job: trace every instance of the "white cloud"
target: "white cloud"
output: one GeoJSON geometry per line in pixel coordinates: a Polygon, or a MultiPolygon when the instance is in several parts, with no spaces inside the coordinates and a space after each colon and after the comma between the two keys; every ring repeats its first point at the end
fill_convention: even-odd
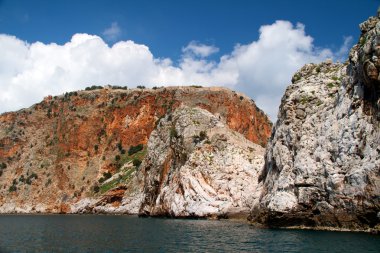
{"type": "Polygon", "coordinates": [[[342,54],[347,51],[349,42],[345,41],[341,49],[337,53],[333,53],[330,49],[315,48],[312,37],[305,34],[304,26],[300,24],[294,26],[288,21],[277,21],[273,24],[262,26],[260,30],[260,36],[258,40],[246,45],[237,45],[231,53],[224,55],[217,61],[208,60],[204,58],[217,51],[216,47],[193,42],[183,49],[184,54],[176,66],[171,59],[155,58],[147,46],[128,41],[120,41],[111,46],[107,45],[99,36],[84,34],[75,34],[70,41],[63,45],[51,44],[46,44],[39,42],[29,44],[13,36],[0,34],[0,47],[2,51],[0,59],[0,112],[18,109],[39,101],[45,96],[50,94],[54,95],[69,91],[81,89],[90,85],[103,85],[107,84],[135,86],[143,84],[147,86],[160,85],[186,85],[197,84],[207,86],[223,86],[244,92],[255,100],[259,107],[269,114],[272,120],[276,119],[280,99],[294,72],[307,62],[319,62],[327,58],[337,59],[342,54]]]}
{"type": "Polygon", "coordinates": [[[196,56],[201,57],[206,57],[210,56],[210,55],[218,52],[219,50],[217,47],[203,44],[199,43],[195,41],[191,41],[187,46],[182,49],[183,52],[185,56],[190,57],[196,56]]]}
{"type": "Polygon", "coordinates": [[[348,36],[343,38],[344,41],[339,50],[336,54],[336,59],[342,61],[342,62],[346,60],[347,58],[347,56],[353,44],[353,38],[352,36],[348,36]]]}
{"type": "Polygon", "coordinates": [[[121,34],[121,30],[117,22],[113,22],[110,27],[104,30],[103,33],[103,34],[108,41],[115,41],[121,34]]]}

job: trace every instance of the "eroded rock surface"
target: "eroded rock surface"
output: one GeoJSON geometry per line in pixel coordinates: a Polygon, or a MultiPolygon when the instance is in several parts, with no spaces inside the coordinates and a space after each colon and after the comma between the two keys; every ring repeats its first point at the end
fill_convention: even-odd
{"type": "Polygon", "coordinates": [[[61,96],[47,97],[41,102],[27,109],[0,115],[0,213],[13,213],[17,212],[32,213],[70,213],[95,212],[138,213],[143,196],[142,187],[144,182],[138,177],[137,168],[147,153],[147,143],[151,133],[156,127],[160,119],[171,113],[181,106],[202,108],[211,113],[221,122],[254,143],[265,145],[270,134],[271,124],[266,115],[248,97],[224,88],[174,87],[147,89],[124,89],[108,87],[103,89],[90,90],[67,93],[61,96]],[[131,148],[137,148],[136,152],[129,153],[131,148]]]}
{"type": "Polygon", "coordinates": [[[253,221],[272,226],[296,226],[325,227],[355,230],[378,229],[380,222],[380,145],[379,104],[379,63],[377,59],[379,50],[380,22],[378,17],[373,17],[361,25],[362,34],[359,43],[351,49],[349,62],[342,64],[334,64],[330,62],[306,65],[293,76],[293,83],[287,89],[281,103],[278,119],[267,148],[265,157],[266,163],[260,177],[263,187],[260,205],[255,206],[251,217],[253,221]]]}
{"type": "Polygon", "coordinates": [[[216,116],[205,110],[199,108],[181,107],[161,120],[156,130],[152,132],[148,145],[148,154],[143,164],[141,172],[144,176],[144,199],[139,213],[143,215],[182,217],[190,216],[195,217],[247,217],[251,206],[258,196],[259,189],[257,183],[258,173],[262,169],[264,149],[260,146],[251,142],[239,133],[231,130],[216,116]]]}

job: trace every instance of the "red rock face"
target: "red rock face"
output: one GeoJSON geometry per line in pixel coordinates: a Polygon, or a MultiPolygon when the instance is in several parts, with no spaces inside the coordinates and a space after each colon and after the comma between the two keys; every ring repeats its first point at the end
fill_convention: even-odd
{"type": "Polygon", "coordinates": [[[106,89],[74,92],[58,97],[47,97],[42,102],[27,109],[0,115],[0,163],[6,164],[0,177],[0,206],[12,199],[17,203],[32,206],[42,203],[50,208],[50,212],[65,212],[69,211],[64,203],[73,203],[84,197],[93,195],[93,186],[106,170],[114,174],[118,168],[117,155],[138,144],[146,144],[151,133],[162,116],[183,104],[188,106],[201,107],[220,117],[230,128],[242,134],[248,139],[265,147],[271,130],[271,123],[265,114],[257,108],[254,102],[245,96],[223,88],[170,87],[153,90],[118,90],[106,89]]]}

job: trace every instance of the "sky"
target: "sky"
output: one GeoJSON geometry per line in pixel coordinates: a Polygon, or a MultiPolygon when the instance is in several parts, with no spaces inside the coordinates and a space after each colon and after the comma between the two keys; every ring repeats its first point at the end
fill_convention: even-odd
{"type": "Polygon", "coordinates": [[[258,106],[275,122],[281,98],[295,71],[308,62],[318,63],[329,58],[335,61],[346,61],[349,49],[357,42],[360,33],[358,25],[369,17],[375,15],[380,2],[375,0],[263,1],[235,0],[149,1],[145,0],[97,1],[0,0],[0,113],[28,107],[49,95],[57,95],[70,91],[82,89],[91,85],[125,85],[132,88],[138,85],[153,86],[187,85],[222,86],[242,92],[255,100],[258,106]]]}

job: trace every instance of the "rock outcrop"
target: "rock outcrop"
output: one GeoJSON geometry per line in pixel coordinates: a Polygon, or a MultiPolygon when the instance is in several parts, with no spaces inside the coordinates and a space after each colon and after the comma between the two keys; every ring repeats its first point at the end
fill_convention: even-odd
{"type": "Polygon", "coordinates": [[[283,97],[278,116],[265,156],[265,167],[260,176],[260,181],[264,185],[259,204],[253,210],[251,218],[254,222],[279,227],[295,226],[322,227],[353,230],[379,229],[380,220],[380,126],[379,107],[380,27],[379,17],[373,17],[360,25],[362,33],[358,44],[351,49],[349,61],[344,64],[334,64],[330,62],[306,65],[294,75],[292,83],[287,89],[283,97]]]}
{"type": "Polygon", "coordinates": [[[247,140],[244,136],[230,129],[216,116],[205,110],[198,108],[181,107],[161,120],[157,128],[152,132],[148,145],[148,153],[141,170],[144,180],[144,198],[140,211],[140,215],[179,217],[247,217],[252,204],[259,197],[254,195],[259,192],[257,185],[258,175],[263,165],[264,148],[247,140]]]}
{"type": "Polygon", "coordinates": [[[174,87],[147,89],[121,89],[121,87],[108,87],[104,88],[94,87],[96,89],[69,93],[55,97],[46,97],[42,102],[27,109],[0,115],[0,213],[26,212],[59,213],[104,212],[137,213],[143,198],[144,181],[139,177],[138,168],[147,153],[147,142],[158,123],[181,106],[192,108],[202,108],[215,116],[220,123],[242,135],[248,140],[264,146],[270,134],[271,124],[266,115],[258,109],[252,100],[241,94],[222,88],[174,87]]]}

